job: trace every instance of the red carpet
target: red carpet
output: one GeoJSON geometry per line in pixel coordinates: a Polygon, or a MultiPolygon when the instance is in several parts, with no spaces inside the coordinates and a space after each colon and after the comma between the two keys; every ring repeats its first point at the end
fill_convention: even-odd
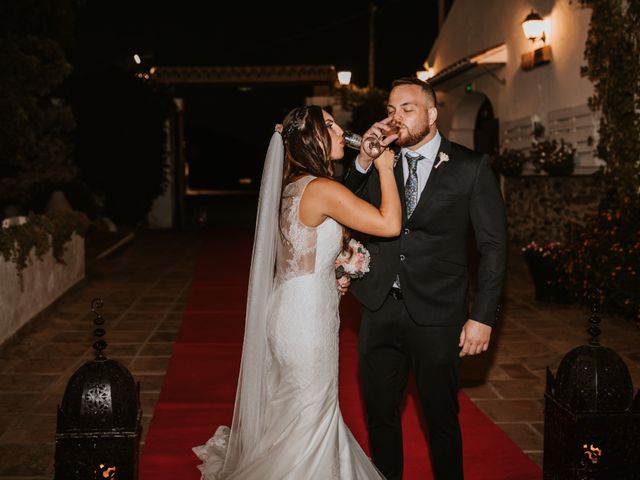
{"type": "MultiPolygon", "coordinates": [[[[231,420],[242,344],[245,300],[252,243],[250,233],[237,232],[210,234],[203,243],[188,303],[158,403],[147,435],[140,466],[140,480],[199,480],[199,472],[196,467],[199,462],[190,447],[204,443],[220,424],[229,425],[231,420]]],[[[460,397],[464,447],[465,476],[466,480],[531,480],[541,478],[541,470],[461,392],[460,397]]],[[[342,323],[340,358],[340,400],[344,418],[356,437],[367,451],[367,437],[357,379],[357,327],[359,319],[358,304],[347,295],[341,305],[342,323]]],[[[403,417],[405,448],[405,480],[431,478],[426,444],[413,396],[410,392],[403,417]]]]}

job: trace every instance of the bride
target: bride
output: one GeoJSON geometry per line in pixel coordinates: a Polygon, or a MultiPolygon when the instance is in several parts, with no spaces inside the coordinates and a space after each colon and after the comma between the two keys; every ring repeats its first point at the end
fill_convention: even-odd
{"type": "MultiPolygon", "coordinates": [[[[381,205],[377,208],[359,198],[341,184],[331,179],[333,162],[344,156],[343,131],[329,113],[316,105],[294,108],[285,118],[281,133],[274,133],[267,153],[261,187],[250,277],[241,367],[231,429],[221,425],[207,444],[193,448],[203,464],[199,466],[204,480],[276,480],[383,479],[343,422],[338,401],[338,366],[339,292],[335,278],[335,259],[347,242],[344,226],[372,235],[392,237],[398,235],[401,227],[401,206],[393,171],[394,154],[386,148],[374,162],[380,177],[381,205]]],[[[383,146],[395,141],[397,134],[385,138],[383,146]]]]}

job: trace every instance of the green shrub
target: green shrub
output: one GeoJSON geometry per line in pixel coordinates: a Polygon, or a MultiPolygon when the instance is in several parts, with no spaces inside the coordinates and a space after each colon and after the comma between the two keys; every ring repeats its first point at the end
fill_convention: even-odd
{"type": "Polygon", "coordinates": [[[492,157],[491,165],[496,172],[508,177],[518,176],[522,174],[523,166],[527,159],[526,155],[522,151],[513,149],[505,149],[500,152],[496,152],[492,157]]]}
{"type": "Polygon", "coordinates": [[[169,113],[168,99],[154,90],[150,83],[134,77],[133,72],[116,69],[111,69],[74,80],[74,105],[78,122],[76,161],[82,179],[104,202],[105,213],[118,223],[135,224],[144,219],[150,208],[154,199],[163,193],[166,187],[165,122],[169,113]]]}
{"type": "Polygon", "coordinates": [[[560,271],[563,277],[563,282],[576,297],[584,302],[596,291],[595,296],[604,311],[616,313],[640,320],[640,278],[638,274],[640,267],[640,196],[625,196],[621,202],[614,196],[602,202],[598,213],[590,217],[584,226],[574,225],[571,230],[569,246],[560,258],[561,262],[560,271]]]}

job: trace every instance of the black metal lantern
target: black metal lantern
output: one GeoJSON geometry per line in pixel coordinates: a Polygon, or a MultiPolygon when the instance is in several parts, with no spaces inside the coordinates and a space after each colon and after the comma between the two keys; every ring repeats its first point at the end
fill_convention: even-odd
{"type": "Polygon", "coordinates": [[[565,355],[559,367],[555,379],[547,367],[547,383],[545,395],[544,454],[544,480],[596,480],[605,479],[628,480],[640,478],[640,392],[633,398],[633,387],[629,370],[619,355],[611,349],[600,346],[597,338],[600,333],[598,326],[599,319],[594,310],[589,331],[592,336],[589,344],[576,348],[565,355]]]}
{"type": "Polygon", "coordinates": [[[96,311],[103,305],[101,299],[94,299],[91,308],[96,317],[93,321],[98,327],[93,331],[97,338],[93,345],[96,351],[96,358],[80,367],[71,377],[66,387],[62,402],[58,407],[55,460],[55,480],[86,479],[137,479],[142,412],[140,408],[139,387],[126,367],[117,361],[107,359],[103,352],[107,344],[102,338],[105,334],[103,317],[96,311]]]}

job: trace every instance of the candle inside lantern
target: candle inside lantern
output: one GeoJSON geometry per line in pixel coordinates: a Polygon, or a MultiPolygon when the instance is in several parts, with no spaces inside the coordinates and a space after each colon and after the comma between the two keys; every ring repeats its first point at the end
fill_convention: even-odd
{"type": "Polygon", "coordinates": [[[592,444],[590,446],[586,444],[583,444],[583,448],[585,449],[584,454],[591,462],[593,464],[594,464],[598,463],[599,457],[603,456],[602,455],[602,451],[600,448],[596,447],[592,444]]]}
{"type": "Polygon", "coordinates": [[[115,480],[116,467],[114,466],[106,467],[106,465],[104,464],[100,464],[99,467],[101,471],[102,477],[109,480],[115,480]]]}

